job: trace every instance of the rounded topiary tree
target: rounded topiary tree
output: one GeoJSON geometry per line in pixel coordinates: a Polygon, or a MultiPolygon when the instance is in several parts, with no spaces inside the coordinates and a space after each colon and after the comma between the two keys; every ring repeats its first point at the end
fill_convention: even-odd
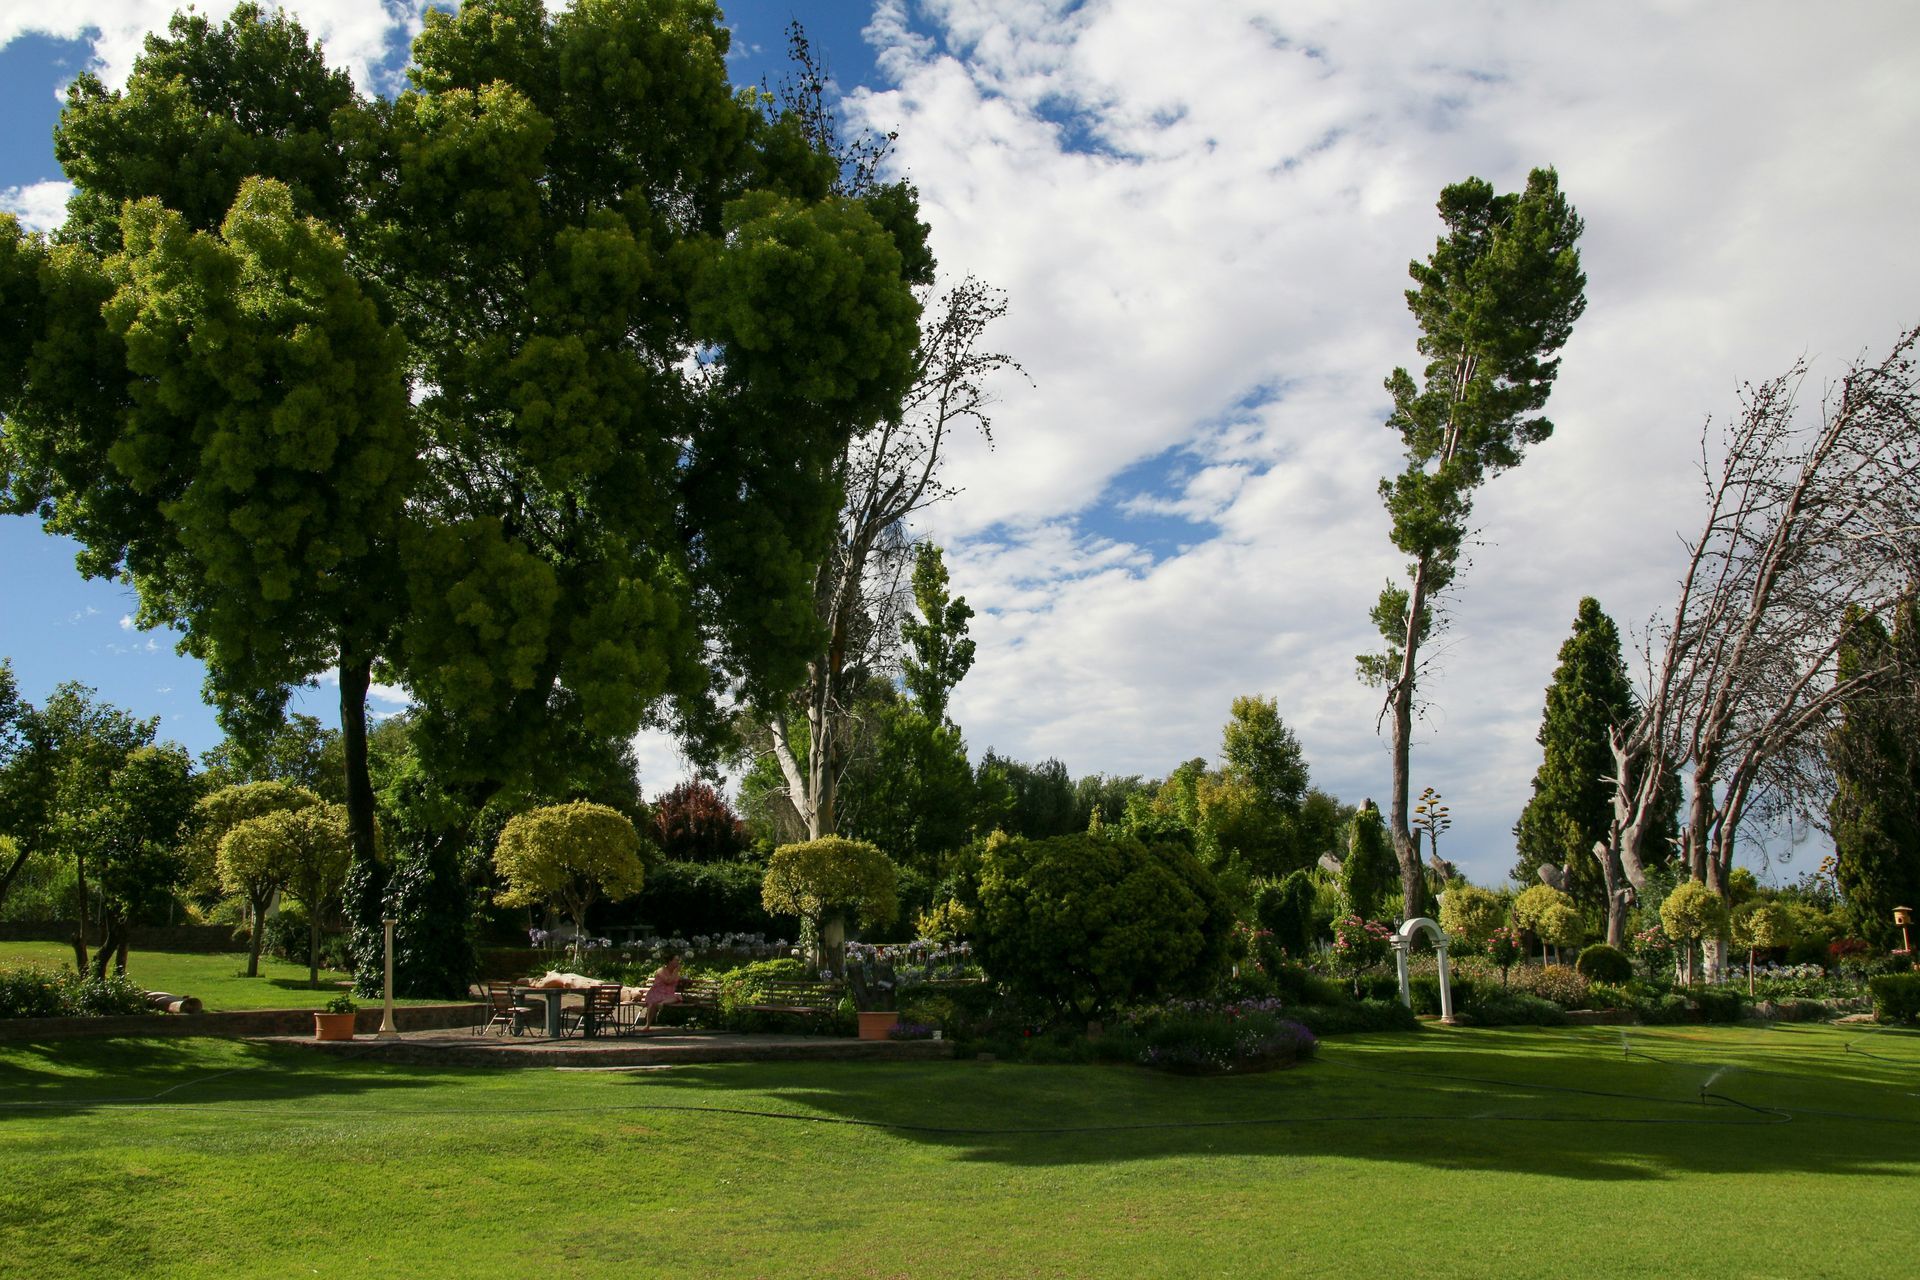
{"type": "Polygon", "coordinates": [[[1569,903],[1555,903],[1545,908],[1536,920],[1535,929],[1544,943],[1550,944],[1554,949],[1556,961],[1560,960],[1563,948],[1577,946],[1586,936],[1585,924],[1577,909],[1569,903]]]}
{"type": "Polygon", "coordinates": [[[1693,953],[1695,944],[1702,938],[1716,934],[1727,925],[1727,914],[1724,902],[1704,884],[1697,881],[1687,881],[1675,887],[1662,904],[1660,914],[1663,931],[1680,947],[1685,981],[1691,986],[1693,979],[1693,953]]]}
{"type": "Polygon", "coordinates": [[[1575,968],[1590,981],[1614,984],[1624,984],[1633,978],[1632,960],[1622,951],[1603,942],[1583,949],[1577,959],[1575,968]]]}
{"type": "Polygon", "coordinates": [[[191,884],[211,879],[228,893],[241,894],[248,904],[250,933],[247,977],[258,977],[258,964],[264,938],[265,913],[277,892],[285,887],[285,869],[271,841],[249,840],[227,849],[228,836],[244,822],[272,813],[306,808],[321,803],[317,793],[282,781],[271,780],[224,787],[200,799],[195,807],[193,836],[187,844],[191,884]]]}
{"type": "Polygon", "coordinates": [[[1015,990],[1047,1000],[1062,1011],[1089,1018],[1121,1005],[1167,994],[1204,994],[1223,973],[1235,916],[1213,877],[1191,852],[1172,844],[1147,845],[1129,836],[1081,833],[1034,841],[995,833],[981,859],[974,939],[976,957],[991,976],[1015,990]]]}
{"type": "Polygon", "coordinates": [[[237,823],[221,842],[219,858],[224,872],[250,884],[250,894],[268,880],[304,905],[309,919],[309,985],[318,986],[319,926],[325,903],[339,894],[344,884],[352,850],[345,808],[339,805],[317,804],[300,808],[276,810],[237,823]]]}
{"type": "MultiPolygon", "coordinates": [[[[1555,908],[1575,909],[1572,899],[1566,893],[1545,884],[1530,886],[1514,899],[1511,912],[1514,925],[1533,934],[1542,945],[1542,962],[1546,960],[1545,946],[1549,944],[1546,927],[1546,915],[1555,908]]],[[[1564,926],[1564,920],[1556,917],[1555,923],[1564,926]]]]}
{"type": "Polygon", "coordinates": [[[1748,953],[1749,997],[1755,994],[1754,968],[1755,954],[1758,950],[1787,946],[1795,940],[1796,922],[1793,913],[1780,903],[1772,901],[1755,901],[1747,904],[1730,918],[1730,931],[1734,944],[1748,953]]]}
{"type": "Polygon", "coordinates": [[[1482,947],[1503,922],[1505,907],[1499,895],[1474,885],[1462,883],[1447,887],[1440,897],[1440,924],[1451,940],[1469,947],[1482,947]]]}
{"type": "Polygon", "coordinates": [[[617,902],[640,892],[644,878],[638,831],[626,816],[608,806],[585,801],[531,809],[512,818],[502,828],[494,851],[494,866],[509,886],[495,896],[498,903],[508,906],[532,906],[546,901],[559,904],[582,934],[587,930],[587,912],[602,896],[617,902]]]}
{"type": "Polygon", "coordinates": [[[830,836],[777,847],[771,855],[762,885],[762,903],[770,913],[798,916],[812,928],[818,963],[836,973],[841,972],[845,923],[850,919],[864,926],[880,926],[892,922],[898,914],[898,873],[892,862],[873,843],[830,836]]]}

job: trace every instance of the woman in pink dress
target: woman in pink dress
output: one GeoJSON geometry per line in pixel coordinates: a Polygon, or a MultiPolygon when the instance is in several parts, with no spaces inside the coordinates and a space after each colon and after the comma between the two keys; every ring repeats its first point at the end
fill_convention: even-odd
{"type": "Polygon", "coordinates": [[[659,1009],[666,1004],[678,1002],[681,998],[678,988],[681,977],[680,960],[678,954],[671,954],[664,965],[654,973],[647,989],[642,998],[644,1006],[644,1019],[642,1030],[650,1030],[659,1009]]]}

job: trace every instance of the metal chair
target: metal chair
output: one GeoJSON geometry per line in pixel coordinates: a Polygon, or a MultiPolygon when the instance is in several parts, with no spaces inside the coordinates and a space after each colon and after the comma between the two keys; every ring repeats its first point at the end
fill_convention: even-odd
{"type": "Polygon", "coordinates": [[[563,1011],[562,1034],[581,1032],[590,1037],[599,1035],[610,1028],[617,1035],[619,1031],[621,987],[617,984],[604,984],[585,989],[583,1005],[578,1011],[563,1011]]]}
{"type": "Polygon", "coordinates": [[[489,1015],[485,1024],[475,1024],[474,1035],[490,1032],[497,1026],[501,1028],[501,1034],[521,1035],[527,1019],[536,1012],[530,1006],[520,1005],[515,1002],[514,989],[511,984],[489,982],[486,986],[486,1011],[489,1015]]]}

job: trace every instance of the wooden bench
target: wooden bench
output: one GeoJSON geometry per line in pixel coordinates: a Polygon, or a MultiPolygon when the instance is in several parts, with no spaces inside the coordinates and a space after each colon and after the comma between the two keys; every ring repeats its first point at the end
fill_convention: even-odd
{"type": "Polygon", "coordinates": [[[749,1011],[774,1014],[788,1014],[805,1017],[832,1012],[838,1007],[842,992],[838,986],[817,982],[795,981],[777,981],[770,984],[755,1003],[745,1006],[749,1011]]]}
{"type": "Polygon", "coordinates": [[[720,1000],[721,984],[717,978],[692,978],[682,980],[678,987],[679,1000],[674,1003],[682,1007],[693,1008],[718,1009],[720,1000]]]}

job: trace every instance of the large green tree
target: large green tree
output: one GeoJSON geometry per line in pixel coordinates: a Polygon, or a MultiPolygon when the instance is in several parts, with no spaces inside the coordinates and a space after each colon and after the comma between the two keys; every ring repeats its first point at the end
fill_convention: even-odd
{"type": "Polygon", "coordinates": [[[1553,425],[1541,413],[1558,372],[1558,353],[1584,307],[1584,283],[1577,243],[1583,227],[1551,169],[1535,169],[1522,193],[1497,194],[1491,184],[1475,177],[1443,189],[1437,208],[1446,229],[1428,260],[1408,266],[1415,285],[1406,300],[1422,332],[1417,347],[1427,362],[1420,382],[1400,367],[1385,382],[1394,406],[1386,424],[1401,435],[1407,463],[1400,474],[1381,481],[1381,495],[1392,521],[1391,541],[1408,559],[1406,583],[1389,582],[1371,614],[1387,648],[1359,658],[1361,677],[1386,691],[1384,714],[1392,740],[1392,782],[1388,818],[1408,915],[1418,913],[1427,888],[1409,823],[1410,744],[1425,645],[1439,624],[1435,604],[1454,586],[1476,491],[1483,482],[1520,462],[1527,447],[1549,438],[1553,425]]]}
{"type": "Polygon", "coordinates": [[[554,14],[536,0],[474,0],[456,11],[428,10],[405,91],[391,102],[362,100],[291,19],[243,4],[224,22],[186,14],[149,42],[122,92],[77,80],[56,143],[77,192],[68,226],[51,242],[0,218],[0,472],[6,506],[81,540],[83,572],[129,577],[141,592],[140,621],[181,629],[230,725],[270,723],[292,684],[338,669],[350,831],[361,862],[378,858],[364,707],[377,663],[419,703],[418,745],[443,774],[497,787],[550,758],[569,735],[622,739],[652,715],[700,736],[717,726],[717,686],[784,692],[798,684],[819,635],[812,588],[843,492],[835,467],[854,434],[895,415],[915,371],[919,306],[912,289],[931,264],[910,189],[874,183],[851,195],[805,121],[727,83],[728,34],[711,0],[585,0],[554,14]]]}
{"type": "Polygon", "coordinates": [[[1534,777],[1532,794],[1514,829],[1518,859],[1510,875],[1524,884],[1535,883],[1541,865],[1565,866],[1568,892],[1579,906],[1603,911],[1605,892],[1598,862],[1590,853],[1595,843],[1606,840],[1612,818],[1612,761],[1609,732],[1624,731],[1635,713],[1633,689],[1624,664],[1617,626],[1593,597],[1580,600],[1571,634],[1558,651],[1558,664],[1546,692],[1542,723],[1537,738],[1544,755],[1534,777]]]}
{"type": "Polygon", "coordinates": [[[184,869],[179,853],[197,794],[189,757],[176,743],[135,748],[114,768],[104,788],[81,801],[76,796],[58,820],[68,844],[93,867],[101,904],[101,943],[93,958],[94,975],[103,977],[110,963],[123,973],[131,924],[168,903],[184,869]]]}
{"type": "Polygon", "coordinates": [[[1846,619],[1846,631],[1835,677],[1841,683],[1855,681],[1862,671],[1878,669],[1888,674],[1846,697],[1826,747],[1836,786],[1827,815],[1835,853],[1835,877],[1845,897],[1852,928],[1878,946],[1896,945],[1900,934],[1892,919],[1895,906],[1920,907],[1920,605],[1909,599],[1896,612],[1892,633],[1875,617],[1855,611],[1846,619]]]}

